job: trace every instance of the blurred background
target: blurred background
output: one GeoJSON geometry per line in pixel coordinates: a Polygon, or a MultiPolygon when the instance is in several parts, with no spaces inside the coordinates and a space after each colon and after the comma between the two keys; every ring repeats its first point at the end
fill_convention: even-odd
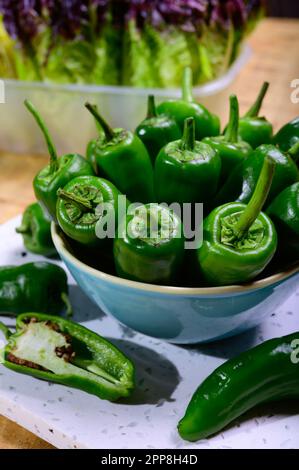
{"type": "Polygon", "coordinates": [[[281,17],[291,17],[298,18],[299,16],[299,2],[295,0],[267,0],[267,5],[268,15],[272,16],[281,17]]]}

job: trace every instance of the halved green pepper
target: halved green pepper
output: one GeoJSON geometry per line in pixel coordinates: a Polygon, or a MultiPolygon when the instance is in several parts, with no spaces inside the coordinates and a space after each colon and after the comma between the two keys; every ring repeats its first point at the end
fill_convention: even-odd
{"type": "Polygon", "coordinates": [[[29,263],[18,266],[0,266],[0,312],[3,314],[7,313],[14,315],[28,311],[38,311],[50,314],[58,314],[64,311],[69,315],[73,312],[68,297],[68,291],[67,276],[65,272],[62,268],[55,264],[44,262],[37,262],[33,263],[29,263]]]}
{"type": "Polygon", "coordinates": [[[287,254],[294,262],[299,255],[299,181],[285,189],[275,198],[267,209],[267,213],[273,221],[278,232],[279,240],[279,247],[281,254],[287,254]]]}
{"type": "Polygon", "coordinates": [[[154,164],[157,156],[162,147],[169,143],[181,138],[182,133],[175,120],[166,115],[158,115],[156,109],[154,96],[149,94],[148,101],[148,109],[146,119],[141,122],[135,131],[136,135],[142,140],[151,158],[153,164],[154,164]]]}
{"type": "Polygon", "coordinates": [[[170,204],[173,203],[204,203],[210,200],[216,192],[219,180],[221,168],[221,161],[217,152],[209,145],[195,140],[195,126],[194,117],[189,117],[185,121],[184,133],[182,139],[170,143],[161,150],[156,160],[154,173],[155,177],[155,190],[158,201],[170,204]]]}
{"type": "Polygon", "coordinates": [[[87,103],[86,107],[91,113],[101,126],[103,130],[103,135],[98,138],[96,147],[94,149],[96,161],[99,168],[103,175],[113,182],[122,193],[127,195],[132,202],[138,202],[142,203],[149,202],[154,200],[153,176],[153,169],[149,155],[143,143],[138,136],[124,129],[112,129],[97,111],[96,107],[87,103]]]}
{"type": "Polygon", "coordinates": [[[177,215],[172,211],[167,208],[157,204],[146,204],[138,207],[124,218],[118,227],[117,236],[114,241],[114,247],[113,249],[116,268],[118,276],[137,281],[159,284],[164,284],[173,283],[183,260],[184,252],[184,240],[182,223],[177,215]]]}
{"type": "Polygon", "coordinates": [[[258,116],[263,103],[264,99],[269,87],[269,83],[265,82],[263,85],[255,102],[245,115],[239,120],[239,135],[241,139],[249,143],[253,149],[258,147],[263,144],[270,144],[272,140],[273,132],[273,126],[266,118],[258,116]]]}
{"type": "Polygon", "coordinates": [[[252,153],[252,147],[246,142],[241,140],[238,135],[239,125],[239,105],[237,97],[234,95],[230,95],[230,117],[228,126],[223,136],[209,137],[203,139],[203,142],[211,146],[219,155],[221,159],[221,181],[224,182],[231,173],[233,169],[252,153]]]}
{"type": "Polygon", "coordinates": [[[185,119],[193,116],[195,123],[195,138],[199,141],[208,136],[216,136],[220,134],[220,119],[215,115],[209,112],[205,107],[194,100],[192,92],[192,69],[188,66],[184,71],[183,77],[182,94],[182,99],[178,100],[168,100],[158,105],[157,110],[158,114],[169,116],[175,120],[183,133],[185,119]]]}
{"type": "Polygon", "coordinates": [[[273,144],[277,145],[282,151],[287,152],[299,141],[299,116],[293,120],[282,127],[273,138],[273,144]]]}
{"type": "Polygon", "coordinates": [[[55,219],[56,213],[57,191],[60,187],[64,187],[70,180],[77,176],[84,175],[90,175],[94,174],[92,167],[85,158],[78,154],[68,154],[58,158],[56,150],[48,131],[44,123],[39,114],[31,102],[25,99],[25,105],[31,114],[33,115],[45,138],[50,156],[50,163],[39,172],[35,177],[33,182],[33,186],[36,198],[40,202],[42,206],[46,208],[51,217],[55,219]]]}
{"type": "Polygon", "coordinates": [[[9,341],[2,352],[4,366],[14,371],[52,382],[58,383],[79,389],[103,399],[114,401],[120,398],[129,396],[134,386],[134,367],[131,361],[118,349],[104,338],[83,326],[62,318],[38,313],[25,313],[18,316],[16,322],[16,333],[12,334],[2,323],[0,326],[9,341]]]}
{"type": "Polygon", "coordinates": [[[59,189],[57,193],[58,198],[56,216],[60,227],[66,235],[76,241],[85,245],[94,246],[102,243],[104,239],[99,237],[101,231],[104,234],[103,227],[109,220],[113,221],[112,228],[116,226],[118,218],[118,197],[120,193],[114,185],[105,179],[94,176],[80,176],[70,181],[63,189],[59,189]]]}
{"type": "Polygon", "coordinates": [[[187,408],[185,415],[178,425],[178,430],[181,437],[189,441],[194,441],[207,438],[219,432],[234,420],[258,404],[283,399],[299,399],[299,364],[298,357],[299,331],[286,336],[269,340],[251,349],[224,363],[208,376],[195,392],[187,408]]]}
{"type": "Polygon", "coordinates": [[[213,286],[237,284],[247,282],[253,279],[261,273],[273,258],[277,247],[277,235],[274,225],[268,216],[261,212],[269,192],[274,172],[274,163],[270,158],[266,158],[257,184],[253,195],[247,206],[239,203],[229,203],[214,209],[204,221],[203,226],[203,245],[197,249],[197,257],[201,274],[206,282],[213,286]]]}
{"type": "Polygon", "coordinates": [[[51,220],[46,212],[39,203],[33,203],[26,208],[23,214],[21,225],[16,228],[16,232],[22,235],[25,248],[32,253],[49,257],[57,254],[51,236],[51,220]]]}

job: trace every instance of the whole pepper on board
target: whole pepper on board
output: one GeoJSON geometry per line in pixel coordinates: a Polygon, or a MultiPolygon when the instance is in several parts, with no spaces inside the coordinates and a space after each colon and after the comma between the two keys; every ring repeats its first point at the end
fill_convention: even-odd
{"type": "Polygon", "coordinates": [[[31,102],[25,99],[25,106],[34,117],[45,138],[50,156],[50,163],[41,170],[35,177],[33,183],[34,191],[37,199],[48,211],[51,217],[55,219],[56,213],[57,191],[60,187],[64,187],[70,180],[77,176],[84,175],[90,175],[94,174],[93,170],[90,164],[85,158],[78,154],[68,154],[58,158],[57,152],[47,129],[39,114],[31,102]]]}
{"type": "Polygon", "coordinates": [[[225,181],[231,173],[233,169],[252,153],[252,147],[246,142],[241,140],[238,135],[239,123],[239,105],[237,97],[234,95],[230,95],[230,115],[229,124],[223,136],[207,137],[202,141],[211,146],[219,155],[221,159],[221,182],[225,181]]]}
{"type": "Polygon", "coordinates": [[[299,141],[299,116],[293,120],[282,127],[273,138],[273,144],[277,145],[282,151],[287,152],[292,147],[299,141]]]}
{"type": "Polygon", "coordinates": [[[39,203],[33,203],[26,208],[23,214],[21,225],[16,228],[16,232],[22,235],[25,248],[32,253],[47,256],[53,256],[57,253],[51,237],[51,222],[49,217],[45,210],[41,207],[39,203]]]}
{"type": "Polygon", "coordinates": [[[139,137],[128,131],[123,129],[112,129],[97,111],[96,107],[87,103],[85,106],[91,113],[101,126],[103,130],[103,136],[99,137],[95,151],[96,158],[99,169],[103,175],[116,185],[117,188],[133,202],[145,203],[154,200],[153,176],[153,170],[150,158],[146,149],[139,137]]]}
{"type": "Polygon", "coordinates": [[[261,403],[285,399],[299,399],[299,361],[292,361],[292,356],[298,347],[299,331],[286,336],[269,340],[251,349],[224,363],[208,376],[195,392],[188,406],[184,416],[178,424],[178,430],[181,437],[186,440],[193,441],[207,438],[219,432],[234,420],[255,406],[261,403]]]}
{"type": "Polygon", "coordinates": [[[102,229],[101,224],[106,224],[109,219],[113,220],[113,226],[116,226],[118,218],[118,197],[120,193],[114,185],[105,179],[94,176],[80,176],[70,181],[63,189],[59,189],[57,193],[58,197],[56,214],[59,225],[65,234],[74,240],[85,245],[93,246],[101,243],[105,241],[96,235],[102,229]]]}
{"type": "Polygon", "coordinates": [[[192,92],[192,68],[186,67],[183,74],[182,97],[181,99],[166,101],[158,105],[157,110],[158,114],[164,115],[168,115],[176,121],[182,133],[184,129],[184,123],[186,118],[193,117],[195,122],[195,138],[199,141],[208,136],[216,136],[220,134],[220,119],[215,115],[211,113],[202,105],[195,101],[192,92]]]}
{"type": "Polygon", "coordinates": [[[155,190],[158,201],[170,204],[175,202],[180,203],[203,203],[210,200],[217,191],[221,168],[221,161],[217,152],[211,146],[195,140],[195,122],[193,117],[185,119],[184,133],[182,139],[170,143],[161,150],[156,160],[154,173],[155,179],[155,190]]]}
{"type": "Polygon", "coordinates": [[[60,267],[55,264],[44,262],[37,262],[14,266],[0,266],[0,313],[5,314],[15,315],[29,311],[38,311],[50,314],[58,314],[66,311],[66,315],[71,315],[72,310],[68,296],[68,290],[67,277],[65,271],[60,267]]]}
{"type": "Polygon", "coordinates": [[[4,361],[3,365],[11,370],[38,378],[76,388],[106,400],[114,401],[120,398],[129,396],[134,386],[134,367],[131,361],[118,349],[108,341],[94,332],[76,323],[59,317],[36,313],[24,313],[16,318],[16,333],[12,334],[2,323],[0,326],[9,341],[2,352],[4,361]]]}
{"type": "Polygon", "coordinates": [[[203,242],[196,252],[201,275],[209,285],[216,286],[237,284],[250,281],[262,272],[274,256],[277,246],[277,235],[274,225],[267,215],[261,212],[269,191],[273,177],[275,164],[270,158],[266,158],[257,184],[253,195],[247,206],[240,203],[228,203],[213,210],[203,222],[203,242]]]}
{"type": "Polygon", "coordinates": [[[172,283],[175,279],[184,257],[184,244],[183,229],[181,221],[175,213],[165,207],[155,204],[146,204],[135,209],[135,213],[128,214],[119,225],[113,248],[116,270],[119,276],[125,278],[137,281],[159,284],[172,283]]]}
{"type": "Polygon", "coordinates": [[[259,146],[246,160],[235,168],[227,180],[223,185],[215,198],[215,204],[219,205],[227,202],[234,201],[245,203],[249,201],[254,191],[264,160],[268,157],[272,159],[275,163],[275,168],[273,180],[271,187],[265,206],[267,207],[276,196],[288,186],[299,181],[299,171],[295,162],[299,156],[299,141],[286,154],[272,144],[259,146]]]}
{"type": "Polygon", "coordinates": [[[288,254],[294,261],[294,258],[299,256],[299,182],[297,182],[282,191],[272,202],[267,210],[267,214],[273,221],[278,232],[279,240],[279,247],[282,253],[288,254]]]}
{"type": "Polygon", "coordinates": [[[148,108],[146,117],[135,130],[136,135],[140,138],[146,147],[153,164],[154,164],[157,156],[162,147],[169,143],[181,138],[182,133],[175,120],[166,115],[158,115],[156,109],[155,100],[153,95],[148,95],[148,108]]]}
{"type": "Polygon", "coordinates": [[[265,82],[262,87],[256,101],[248,111],[239,121],[239,135],[241,139],[249,143],[252,147],[254,149],[258,147],[263,144],[270,144],[272,140],[273,134],[273,128],[272,124],[263,117],[259,116],[260,111],[265,96],[267,92],[269,87],[269,83],[265,82]]]}

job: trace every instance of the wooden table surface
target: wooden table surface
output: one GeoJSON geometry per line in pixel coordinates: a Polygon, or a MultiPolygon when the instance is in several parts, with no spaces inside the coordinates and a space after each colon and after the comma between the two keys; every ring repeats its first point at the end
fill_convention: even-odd
{"type": "MultiPolygon", "coordinates": [[[[299,36],[299,20],[287,20],[267,19],[262,22],[249,41],[253,49],[253,56],[238,78],[235,84],[235,92],[240,99],[241,111],[245,111],[255,99],[258,89],[263,81],[271,81],[271,87],[263,108],[264,113],[274,124],[276,128],[295,117],[299,114],[299,104],[291,103],[291,83],[295,78],[299,79],[299,56],[298,52],[299,36]]],[[[34,200],[31,182],[34,175],[46,162],[46,157],[29,156],[18,156],[11,154],[1,154],[0,159],[0,224],[22,212],[25,206],[34,200]]],[[[50,448],[51,446],[4,418],[0,416],[0,448],[50,448]]]]}

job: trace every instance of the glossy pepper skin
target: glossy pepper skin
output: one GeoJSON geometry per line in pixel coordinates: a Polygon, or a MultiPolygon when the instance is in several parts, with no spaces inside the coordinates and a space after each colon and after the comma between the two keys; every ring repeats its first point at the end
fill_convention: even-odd
{"type": "Polygon", "coordinates": [[[109,219],[113,220],[113,225],[116,226],[118,218],[118,197],[120,193],[114,185],[105,179],[94,176],[80,176],[72,180],[62,189],[58,190],[57,212],[56,214],[58,223],[63,232],[72,239],[86,246],[94,246],[102,244],[107,238],[104,239],[97,236],[104,232],[104,225],[109,219]]]}
{"type": "Polygon", "coordinates": [[[21,225],[15,231],[21,235],[22,235],[25,248],[32,253],[50,257],[57,254],[56,250],[52,241],[51,232],[51,222],[49,217],[45,210],[41,207],[39,203],[33,203],[26,208],[23,214],[21,225]]]}
{"type": "Polygon", "coordinates": [[[179,433],[182,438],[189,441],[195,441],[207,438],[219,432],[234,420],[255,406],[261,403],[286,399],[299,399],[299,361],[292,361],[292,356],[296,357],[295,349],[298,348],[299,331],[290,335],[269,340],[251,349],[224,363],[208,376],[195,392],[187,408],[185,415],[179,423],[178,428],[179,433]]]}
{"type": "Polygon", "coordinates": [[[157,110],[158,114],[164,115],[168,115],[176,121],[182,133],[184,129],[184,123],[186,118],[193,117],[195,122],[195,138],[199,141],[208,136],[216,136],[220,134],[220,119],[215,115],[209,112],[205,107],[194,100],[192,93],[192,69],[188,67],[184,70],[182,92],[182,98],[179,100],[172,100],[166,101],[158,105],[157,110]]]}
{"type": "Polygon", "coordinates": [[[155,190],[158,201],[170,204],[173,203],[203,203],[210,200],[216,192],[219,180],[221,168],[221,161],[219,155],[213,148],[206,144],[195,140],[195,125],[194,118],[186,118],[184,132],[182,139],[168,144],[160,152],[156,160],[154,173],[155,177],[155,190]]]}
{"type": "Polygon", "coordinates": [[[86,158],[87,160],[90,164],[93,169],[94,173],[94,174],[98,176],[100,172],[97,164],[96,155],[97,139],[93,139],[88,143],[86,151],[86,158]]]}
{"type": "Polygon", "coordinates": [[[126,194],[130,201],[144,203],[149,202],[154,200],[153,176],[153,169],[149,155],[143,143],[138,136],[124,129],[112,129],[98,113],[96,107],[87,103],[86,107],[91,113],[102,127],[104,133],[97,141],[95,152],[98,167],[102,174],[113,183],[124,194],[126,194]]]}
{"type": "Polygon", "coordinates": [[[219,154],[221,161],[221,182],[226,181],[233,169],[252,153],[252,148],[247,142],[240,140],[238,133],[239,125],[239,105],[237,97],[235,95],[231,95],[230,100],[230,117],[229,124],[223,136],[209,137],[203,139],[203,142],[211,146],[219,154]]]}
{"type": "Polygon", "coordinates": [[[275,162],[275,168],[273,180],[271,187],[265,206],[266,208],[276,196],[287,187],[298,181],[299,181],[299,172],[296,163],[299,153],[299,141],[288,153],[284,153],[280,149],[273,145],[263,145],[257,148],[244,162],[237,166],[230,176],[221,188],[215,199],[215,203],[219,205],[226,202],[235,201],[246,203],[250,200],[258,180],[260,172],[264,162],[267,157],[271,159],[275,162]]]}
{"type": "Polygon", "coordinates": [[[119,276],[125,278],[137,281],[156,284],[172,284],[176,278],[179,269],[183,260],[184,252],[184,244],[183,229],[181,221],[175,213],[164,207],[157,204],[147,204],[136,209],[135,213],[129,214],[125,217],[118,228],[117,236],[114,241],[114,246],[113,248],[116,270],[119,276]]]}
{"type": "Polygon", "coordinates": [[[297,182],[282,191],[272,202],[267,211],[268,216],[272,219],[278,232],[279,240],[279,248],[282,253],[287,254],[294,260],[294,258],[299,256],[299,182],[297,182]]]}
{"type": "Polygon", "coordinates": [[[254,149],[258,147],[263,144],[269,144],[272,142],[273,132],[273,127],[271,123],[265,118],[259,116],[260,110],[262,106],[264,99],[269,87],[269,83],[265,82],[262,87],[256,101],[248,111],[239,121],[239,135],[241,139],[249,143],[252,147],[254,149]]]}
{"type": "Polygon", "coordinates": [[[228,203],[213,210],[203,222],[203,244],[197,251],[197,257],[202,277],[210,286],[223,286],[243,283],[252,280],[262,272],[272,259],[276,251],[277,245],[277,235],[274,225],[268,216],[261,212],[269,191],[274,171],[274,164],[272,160],[266,159],[253,195],[247,206],[239,203],[228,203]]]}
{"type": "Polygon", "coordinates": [[[157,156],[162,147],[163,147],[170,142],[180,139],[182,134],[175,120],[166,115],[158,115],[156,109],[154,97],[153,95],[149,95],[148,100],[148,109],[146,118],[138,126],[135,131],[136,134],[144,144],[148,152],[152,162],[154,164],[157,156]]]}
{"type": "Polygon", "coordinates": [[[91,166],[85,158],[78,154],[68,154],[58,158],[56,150],[48,131],[45,125],[34,106],[26,99],[25,105],[36,121],[41,130],[44,135],[48,148],[50,156],[50,163],[39,172],[35,177],[33,183],[34,192],[37,199],[43,207],[45,207],[52,218],[55,219],[56,213],[57,191],[60,187],[64,187],[70,180],[77,176],[84,175],[90,175],[94,174],[91,166]]]}
{"type": "Polygon", "coordinates": [[[4,358],[3,365],[11,370],[45,380],[76,388],[106,400],[114,401],[120,398],[129,396],[134,386],[134,367],[131,361],[118,349],[108,341],[94,332],[76,323],[59,317],[36,313],[24,313],[16,318],[16,333],[12,334],[4,325],[0,325],[8,340],[3,352],[4,358]]]}
{"type": "Polygon", "coordinates": [[[18,266],[0,266],[0,312],[15,315],[29,311],[38,311],[50,314],[58,314],[66,311],[67,315],[71,315],[72,311],[68,296],[68,290],[67,277],[65,271],[60,267],[55,264],[44,262],[37,262],[33,263],[29,263],[18,266]]]}
{"type": "Polygon", "coordinates": [[[282,127],[273,138],[273,144],[278,146],[283,152],[288,152],[290,148],[294,146],[299,140],[299,116],[293,120],[282,127]]]}

